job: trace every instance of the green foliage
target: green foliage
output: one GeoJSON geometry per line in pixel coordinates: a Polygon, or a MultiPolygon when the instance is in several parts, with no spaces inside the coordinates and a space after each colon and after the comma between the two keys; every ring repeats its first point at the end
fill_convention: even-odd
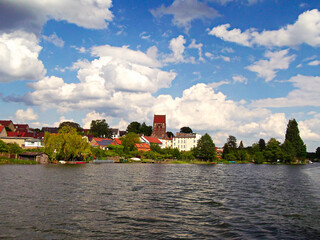
{"type": "Polygon", "coordinates": [[[194,150],[194,154],[197,158],[208,161],[212,161],[216,159],[216,152],[215,145],[212,140],[209,134],[206,133],[205,135],[200,138],[197,144],[197,146],[194,150]]]}
{"type": "Polygon", "coordinates": [[[264,139],[260,139],[258,143],[259,145],[259,147],[261,152],[265,149],[266,145],[266,144],[264,139]]]}
{"type": "Polygon", "coordinates": [[[0,140],[0,152],[8,152],[8,146],[4,141],[0,140]]]}
{"type": "Polygon", "coordinates": [[[320,159],[320,147],[317,147],[315,154],[315,159],[316,157],[319,161],[320,159]]]}
{"type": "Polygon", "coordinates": [[[168,137],[170,138],[174,137],[174,134],[172,132],[168,131],[167,134],[168,137]]]}
{"type": "Polygon", "coordinates": [[[62,127],[67,126],[73,128],[75,128],[77,132],[82,132],[83,130],[83,129],[78,123],[67,121],[60,123],[58,129],[59,127],[59,131],[62,127]]]}
{"type": "Polygon", "coordinates": [[[108,124],[105,119],[101,120],[92,120],[90,127],[90,133],[94,135],[96,137],[101,137],[110,138],[112,137],[112,133],[110,129],[108,124]]]}
{"type": "Polygon", "coordinates": [[[141,125],[140,132],[142,134],[145,136],[150,136],[152,133],[152,126],[147,126],[145,122],[144,121],[141,125]]]}
{"type": "Polygon", "coordinates": [[[162,152],[162,150],[160,146],[158,145],[160,144],[152,143],[151,142],[150,147],[151,151],[153,151],[161,154],[162,152]]]}
{"type": "Polygon", "coordinates": [[[295,157],[295,151],[293,146],[290,141],[286,140],[285,141],[281,146],[282,154],[282,161],[285,163],[290,163],[294,161],[295,157]]]}
{"type": "Polygon", "coordinates": [[[266,160],[273,163],[275,162],[282,157],[282,152],[280,146],[280,142],[278,142],[275,138],[271,138],[268,142],[266,148],[264,152],[264,156],[266,160]]]}
{"type": "Polygon", "coordinates": [[[231,135],[230,134],[227,140],[227,144],[230,150],[230,152],[235,152],[237,148],[237,141],[236,137],[235,137],[231,135]]]}
{"type": "Polygon", "coordinates": [[[121,145],[123,145],[125,154],[126,153],[130,153],[128,152],[135,150],[135,145],[136,143],[140,143],[140,139],[138,135],[137,134],[133,132],[129,132],[127,135],[121,138],[121,145]]]}
{"type": "Polygon", "coordinates": [[[244,149],[244,146],[242,141],[241,139],[238,149],[240,150],[244,149]]]}
{"type": "Polygon", "coordinates": [[[180,133],[193,133],[192,129],[189,127],[185,127],[187,126],[180,128],[180,133]]]}
{"type": "Polygon", "coordinates": [[[35,161],[29,160],[11,159],[3,158],[1,156],[0,160],[0,164],[39,164],[35,161]]]}
{"type": "Polygon", "coordinates": [[[262,164],[264,161],[264,156],[262,152],[255,152],[253,157],[254,161],[254,163],[258,164],[262,164]]]}
{"type": "Polygon", "coordinates": [[[8,144],[8,153],[13,154],[19,154],[23,152],[23,149],[20,147],[19,146],[17,143],[12,143],[8,144]]]}
{"type": "Polygon", "coordinates": [[[231,151],[227,143],[225,143],[223,147],[223,151],[222,156],[223,159],[228,159],[226,157],[230,152],[231,154],[231,151]]]}
{"type": "Polygon", "coordinates": [[[82,136],[78,135],[76,129],[69,126],[64,126],[60,129],[58,134],[53,134],[45,133],[45,151],[49,156],[52,160],[56,160],[62,159],[66,160],[71,159],[81,154],[90,154],[90,146],[88,142],[82,136]]]}
{"type": "Polygon", "coordinates": [[[194,159],[195,159],[193,152],[194,151],[185,151],[181,153],[181,159],[184,160],[190,161],[194,159]]]}
{"type": "Polygon", "coordinates": [[[298,128],[298,124],[295,119],[291,119],[293,120],[289,120],[285,136],[285,141],[287,141],[291,143],[294,151],[294,156],[299,159],[303,161],[306,157],[306,146],[300,136],[299,130],[298,128]]]}
{"type": "Polygon", "coordinates": [[[234,154],[236,153],[229,153],[225,155],[224,159],[228,161],[236,161],[237,159],[236,155],[234,154]]]}
{"type": "Polygon", "coordinates": [[[127,127],[127,131],[128,133],[132,132],[138,134],[142,134],[146,136],[150,136],[152,133],[152,126],[147,126],[145,122],[144,121],[141,125],[139,122],[133,121],[135,122],[131,122],[127,127]]]}

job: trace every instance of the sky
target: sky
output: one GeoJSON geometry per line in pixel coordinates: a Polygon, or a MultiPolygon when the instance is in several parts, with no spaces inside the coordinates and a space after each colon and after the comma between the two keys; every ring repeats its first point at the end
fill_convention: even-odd
{"type": "Polygon", "coordinates": [[[182,126],[189,126],[194,132],[210,134],[216,146],[222,147],[230,134],[247,147],[263,138],[267,142],[272,136],[283,143],[288,121],[293,118],[297,120],[301,136],[309,151],[314,151],[320,144],[320,2],[316,0],[165,0],[161,1],[111,0],[0,0],[0,120],[10,119],[15,123],[27,123],[32,127],[57,126],[64,121],[73,121],[88,129],[92,120],[106,119],[110,127],[125,129],[130,122],[135,121],[152,125],[154,114],[166,114],[167,130],[176,133],[182,126]]]}

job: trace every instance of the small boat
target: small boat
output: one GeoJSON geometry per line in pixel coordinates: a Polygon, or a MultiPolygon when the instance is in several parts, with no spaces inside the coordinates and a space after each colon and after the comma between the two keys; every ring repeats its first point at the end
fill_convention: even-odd
{"type": "Polygon", "coordinates": [[[141,159],[139,158],[130,158],[130,160],[135,161],[141,161],[141,159]]]}
{"type": "Polygon", "coordinates": [[[86,164],[86,162],[82,161],[76,161],[75,164],[86,164]]]}
{"type": "Polygon", "coordinates": [[[66,164],[66,161],[62,160],[60,160],[59,163],[62,164],[66,164]]]}

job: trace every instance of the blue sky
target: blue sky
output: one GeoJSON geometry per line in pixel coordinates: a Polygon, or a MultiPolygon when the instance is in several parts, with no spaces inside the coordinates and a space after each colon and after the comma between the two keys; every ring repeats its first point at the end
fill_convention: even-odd
{"type": "Polygon", "coordinates": [[[320,70],[320,20],[319,1],[237,0],[170,0],[165,1],[93,0],[43,1],[0,0],[0,119],[10,119],[17,123],[28,123],[31,127],[56,126],[63,121],[74,121],[88,129],[91,120],[106,119],[110,126],[125,129],[130,122],[137,121],[152,124],[154,114],[167,114],[167,129],[176,133],[182,126],[189,126],[196,132],[210,134],[217,146],[222,146],[230,134],[248,146],[262,138],[268,141],[272,136],[283,142],[287,121],[293,117],[298,121],[301,136],[311,152],[320,146],[320,70]]]}

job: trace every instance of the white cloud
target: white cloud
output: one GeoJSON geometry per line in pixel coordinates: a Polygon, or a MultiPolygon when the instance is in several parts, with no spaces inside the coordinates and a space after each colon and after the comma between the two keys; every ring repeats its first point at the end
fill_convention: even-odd
{"type": "Polygon", "coordinates": [[[320,61],[319,60],[315,60],[313,61],[308,63],[308,65],[312,66],[316,66],[320,65],[320,61]]]}
{"type": "Polygon", "coordinates": [[[213,88],[213,89],[217,88],[222,85],[229,84],[231,83],[228,81],[221,81],[219,82],[213,82],[208,84],[207,86],[213,88]]]}
{"type": "Polygon", "coordinates": [[[59,37],[55,34],[57,33],[54,33],[49,36],[45,36],[44,34],[43,38],[44,40],[49,42],[55,45],[56,46],[61,48],[64,47],[65,42],[59,37]]]}
{"type": "Polygon", "coordinates": [[[37,120],[38,119],[38,115],[36,114],[32,108],[27,108],[26,110],[20,109],[17,110],[15,114],[15,121],[19,123],[25,123],[29,121],[37,120]]]}
{"type": "Polygon", "coordinates": [[[226,62],[230,62],[231,61],[230,57],[225,56],[221,55],[216,56],[213,54],[209,52],[207,52],[206,51],[205,56],[212,60],[217,59],[221,59],[226,62]]]}
{"type": "Polygon", "coordinates": [[[272,52],[268,51],[265,53],[265,57],[269,58],[269,60],[260,60],[251,65],[246,67],[249,70],[257,73],[258,76],[265,79],[267,83],[268,82],[272,80],[276,77],[277,70],[281,70],[288,69],[290,63],[294,60],[296,56],[294,55],[288,55],[289,51],[288,49],[276,52],[272,52]]]}
{"type": "Polygon", "coordinates": [[[6,30],[11,29],[21,29],[38,34],[41,30],[42,26],[50,19],[54,19],[58,21],[62,21],[64,20],[70,23],[73,23],[81,27],[93,29],[105,29],[108,25],[107,21],[112,21],[113,15],[110,9],[112,6],[112,0],[70,0],[66,1],[46,0],[45,3],[41,0],[31,0],[27,1],[15,0],[11,0],[1,4],[4,6],[0,10],[0,22],[3,22],[7,24],[0,24],[0,29],[6,30]]]}
{"type": "Polygon", "coordinates": [[[200,44],[197,44],[195,39],[192,39],[192,41],[190,45],[189,44],[188,48],[193,48],[198,49],[199,59],[199,61],[203,61],[203,62],[205,61],[202,55],[202,50],[203,44],[199,43],[200,44]]]}
{"type": "Polygon", "coordinates": [[[159,69],[160,63],[149,56],[155,56],[155,48],[149,49],[148,55],[140,51],[134,51],[127,48],[129,47],[113,47],[107,45],[92,48],[92,54],[98,57],[90,62],[85,60],[76,62],[72,68],[79,69],[77,74],[79,81],[78,83],[66,83],[63,79],[54,76],[46,77],[35,83],[29,83],[29,87],[33,88],[33,92],[29,92],[23,99],[30,104],[38,105],[45,109],[50,108],[57,108],[60,112],[64,112],[76,109],[92,110],[107,109],[114,115],[125,113],[129,108],[133,112],[135,112],[152,101],[151,93],[157,92],[161,88],[166,88],[170,86],[172,81],[176,76],[174,72],[163,71],[159,69]]]}
{"type": "Polygon", "coordinates": [[[318,118],[312,118],[314,119],[309,119],[304,121],[300,121],[298,122],[300,133],[300,135],[303,140],[316,141],[320,141],[320,119],[318,118]]]}
{"type": "Polygon", "coordinates": [[[207,18],[210,19],[220,16],[218,12],[213,8],[209,7],[206,3],[201,2],[197,0],[175,0],[170,7],[166,7],[162,5],[158,8],[150,11],[154,17],[161,17],[164,15],[173,15],[173,21],[172,19],[173,24],[179,27],[183,27],[187,32],[191,26],[191,22],[196,19],[200,19],[203,20],[207,18]]]}
{"type": "Polygon", "coordinates": [[[292,82],[295,89],[289,93],[286,97],[276,98],[270,98],[257,100],[252,102],[250,106],[259,107],[274,107],[272,108],[290,107],[314,106],[319,107],[320,105],[320,97],[318,89],[320,89],[320,77],[298,75],[292,78],[287,82],[292,82]]]}
{"type": "Polygon", "coordinates": [[[186,43],[184,36],[180,35],[176,38],[171,39],[169,46],[172,52],[171,54],[165,56],[163,60],[164,63],[179,63],[194,62],[194,59],[192,58],[187,59],[184,55],[185,48],[184,44],[186,43]]]}
{"type": "Polygon", "coordinates": [[[39,53],[42,48],[37,44],[39,43],[37,37],[33,34],[20,31],[16,31],[9,34],[4,33],[0,35],[0,82],[7,82],[17,80],[36,80],[41,78],[45,75],[46,71],[44,68],[43,63],[38,59],[39,53]]]}
{"type": "Polygon", "coordinates": [[[248,83],[248,79],[245,77],[241,75],[233,75],[233,77],[232,78],[234,83],[238,83],[236,82],[247,84],[248,83]]]}
{"type": "Polygon", "coordinates": [[[243,32],[239,29],[227,30],[230,28],[230,24],[226,24],[215,27],[209,32],[209,34],[230,42],[238,43],[238,44],[246,46],[252,46],[255,44],[270,47],[281,47],[285,46],[294,47],[298,46],[304,43],[314,47],[320,47],[320,14],[319,10],[315,9],[313,10],[307,11],[299,15],[298,20],[294,24],[290,25],[290,24],[278,30],[272,30],[268,31],[266,30],[260,33],[253,29],[249,29],[243,32]]]}

